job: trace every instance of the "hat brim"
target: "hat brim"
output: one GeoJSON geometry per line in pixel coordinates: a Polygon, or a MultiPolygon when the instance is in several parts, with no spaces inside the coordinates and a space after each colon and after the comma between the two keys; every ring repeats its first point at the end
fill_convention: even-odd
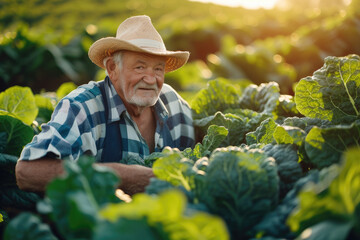
{"type": "Polygon", "coordinates": [[[165,56],[166,58],[165,68],[165,72],[170,72],[175,70],[179,68],[184,65],[187,61],[189,57],[189,52],[185,51],[159,51],[158,49],[154,49],[146,48],[148,49],[141,48],[137,46],[126,41],[122,40],[112,37],[107,37],[98,40],[92,44],[88,51],[88,55],[91,61],[98,66],[105,69],[103,62],[105,58],[118,51],[124,50],[145,53],[158,56],[165,56]]]}

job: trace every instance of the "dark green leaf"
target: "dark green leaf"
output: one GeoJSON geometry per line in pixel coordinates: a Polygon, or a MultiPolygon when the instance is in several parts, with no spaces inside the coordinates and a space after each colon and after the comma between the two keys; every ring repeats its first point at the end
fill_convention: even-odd
{"type": "Polygon", "coordinates": [[[15,166],[17,162],[18,158],[17,156],[9,155],[0,153],[0,187],[16,187],[15,170],[15,166]]]}
{"type": "Polygon", "coordinates": [[[6,148],[8,136],[8,133],[6,132],[0,132],[0,153],[4,152],[6,148]]]}
{"type": "Polygon", "coordinates": [[[296,181],[301,178],[303,174],[302,169],[299,163],[299,159],[297,151],[297,147],[295,145],[285,144],[279,144],[271,145],[273,144],[268,144],[261,149],[270,157],[273,157],[275,160],[277,165],[278,173],[280,180],[280,197],[281,199],[285,196],[288,191],[292,189],[296,181]]]}
{"type": "Polygon", "coordinates": [[[83,156],[76,162],[69,160],[64,160],[64,165],[66,172],[64,176],[57,178],[47,185],[46,195],[50,200],[53,211],[52,218],[56,223],[62,235],[66,238],[87,238],[91,236],[96,224],[99,220],[98,215],[98,211],[101,206],[113,202],[117,202],[121,201],[115,195],[115,190],[118,184],[118,178],[111,170],[105,167],[93,166],[94,161],[93,157],[83,156]]]}
{"type": "Polygon", "coordinates": [[[348,148],[352,146],[360,146],[360,122],[355,122],[350,125],[336,125],[332,127],[325,128],[313,127],[307,135],[305,139],[305,149],[308,156],[310,162],[319,168],[327,167],[334,163],[339,163],[342,153],[348,148]]]}
{"type": "Polygon", "coordinates": [[[153,240],[164,239],[159,236],[149,225],[146,220],[146,218],[140,219],[131,219],[120,218],[115,222],[103,221],[97,225],[94,233],[93,240],[112,240],[116,239],[129,240],[143,239],[144,240],[153,240]]]}
{"type": "Polygon", "coordinates": [[[278,104],[280,93],[279,85],[275,82],[271,82],[266,84],[264,83],[258,86],[254,85],[249,85],[244,91],[240,103],[241,108],[248,109],[261,113],[273,114],[278,104]]]}
{"type": "MultiPolygon", "coordinates": [[[[300,202],[297,210],[292,213],[288,219],[288,223],[292,231],[300,233],[309,228],[313,228],[316,233],[312,239],[318,239],[321,237],[317,234],[332,237],[320,229],[326,229],[336,222],[340,225],[337,234],[336,232],[337,239],[345,239],[348,235],[348,230],[354,228],[356,223],[355,215],[359,213],[355,210],[360,203],[360,167],[359,163],[360,147],[355,147],[348,150],[344,153],[341,165],[333,164],[330,168],[325,168],[321,173],[321,179],[318,183],[310,185],[303,189],[298,196],[300,202]]],[[[359,238],[360,234],[353,238],[355,239],[359,238]]],[[[327,229],[328,232],[333,230],[327,229]]]]}
{"type": "Polygon", "coordinates": [[[51,231],[50,227],[46,224],[42,223],[40,219],[36,216],[32,214],[28,213],[21,213],[8,224],[5,230],[4,240],[35,240],[33,239],[40,240],[55,240],[57,239],[51,231]]]}
{"type": "Polygon", "coordinates": [[[348,239],[348,235],[352,227],[353,227],[351,222],[328,221],[327,221],[323,221],[309,228],[304,230],[300,235],[301,239],[312,240],[344,240],[348,239]]]}
{"type": "Polygon", "coordinates": [[[15,207],[19,209],[34,209],[36,205],[37,202],[41,200],[41,197],[37,194],[32,192],[28,192],[20,190],[17,186],[13,186],[3,187],[3,185],[0,189],[0,194],[1,196],[0,201],[0,205],[6,207],[15,207]]]}
{"type": "MultiPolygon", "coordinates": [[[[34,135],[34,133],[33,129],[29,126],[24,124],[23,122],[16,118],[10,116],[4,115],[0,115],[0,132],[4,133],[5,132],[8,138],[3,153],[7,153],[5,154],[20,156],[20,154],[23,148],[26,144],[30,142],[34,135]]],[[[1,147],[4,148],[4,146],[1,147]]]]}

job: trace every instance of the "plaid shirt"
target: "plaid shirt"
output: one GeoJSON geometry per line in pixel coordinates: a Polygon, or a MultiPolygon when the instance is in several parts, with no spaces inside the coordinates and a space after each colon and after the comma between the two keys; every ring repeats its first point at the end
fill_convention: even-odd
{"type": "MultiPolygon", "coordinates": [[[[33,138],[32,142],[26,145],[21,153],[20,160],[32,160],[41,158],[46,156],[49,157],[62,159],[68,157],[73,160],[77,160],[82,154],[86,153],[95,156],[98,162],[100,161],[102,153],[106,131],[106,120],[103,99],[97,82],[92,81],[87,84],[81,86],[62,99],[58,104],[53,113],[51,120],[46,124],[42,124],[42,131],[33,138]]],[[[192,122],[191,110],[186,102],[169,85],[164,84],[159,98],[153,108],[156,114],[155,151],[162,151],[166,144],[171,147],[176,147],[181,150],[187,147],[192,147],[194,143],[194,129],[192,122]],[[163,128],[166,123],[167,128],[163,128]]],[[[150,154],[148,146],[142,137],[135,123],[131,118],[118,94],[110,81],[106,77],[105,82],[106,97],[108,105],[108,122],[119,121],[122,140],[122,157],[125,158],[132,154],[138,155],[143,158],[150,154]]]]}

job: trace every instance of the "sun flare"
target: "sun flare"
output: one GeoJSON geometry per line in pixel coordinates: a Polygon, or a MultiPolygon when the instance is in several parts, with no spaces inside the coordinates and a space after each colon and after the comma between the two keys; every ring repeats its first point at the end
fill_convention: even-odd
{"type": "Polygon", "coordinates": [[[228,6],[233,7],[242,7],[250,9],[254,9],[263,8],[269,9],[273,8],[278,0],[190,0],[192,1],[205,2],[212,3],[220,5],[228,6]]]}

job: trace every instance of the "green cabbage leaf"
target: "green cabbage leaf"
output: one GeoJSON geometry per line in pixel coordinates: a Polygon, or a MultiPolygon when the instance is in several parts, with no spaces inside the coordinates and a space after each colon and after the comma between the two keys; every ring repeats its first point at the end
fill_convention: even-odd
{"type": "Polygon", "coordinates": [[[331,166],[334,170],[329,172],[316,184],[310,184],[305,187],[298,196],[300,202],[298,207],[290,216],[287,221],[290,227],[293,232],[302,233],[301,236],[307,236],[307,239],[313,240],[318,239],[360,239],[360,233],[360,167],[359,162],[360,148],[356,147],[348,150],[344,153],[340,167],[335,164],[331,166]]]}
{"type": "Polygon", "coordinates": [[[360,121],[356,121],[350,125],[335,125],[331,127],[323,128],[317,127],[313,127],[306,136],[305,141],[305,150],[308,157],[308,161],[320,169],[329,166],[334,163],[339,163],[342,153],[349,148],[353,146],[359,146],[360,142],[360,121]]]}
{"type": "Polygon", "coordinates": [[[325,58],[325,62],[322,68],[314,72],[313,76],[303,78],[298,83],[295,90],[295,100],[297,108],[300,113],[308,117],[328,120],[337,123],[344,121],[353,121],[359,118],[360,104],[360,57],[357,55],[350,55],[345,57],[334,57],[330,56],[325,58]]]}

